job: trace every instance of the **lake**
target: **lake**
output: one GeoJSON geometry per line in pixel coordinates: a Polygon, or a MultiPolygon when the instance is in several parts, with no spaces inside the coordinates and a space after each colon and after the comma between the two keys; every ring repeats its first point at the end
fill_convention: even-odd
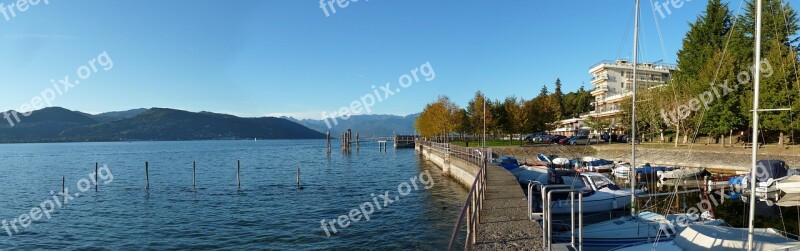
{"type": "Polygon", "coordinates": [[[410,149],[390,149],[385,153],[379,152],[377,142],[364,142],[359,150],[345,155],[335,146],[327,156],[324,140],[263,140],[257,141],[127,142],[97,143],[15,144],[0,145],[0,220],[4,220],[0,242],[0,249],[79,249],[92,248],[121,249],[406,249],[429,250],[445,248],[467,190],[442,174],[441,170],[423,160],[410,149]],[[99,162],[98,193],[94,188],[95,162],[99,162]],[[192,186],[192,162],[196,160],[196,190],[192,186]],[[302,190],[296,184],[296,168],[300,168],[302,190]],[[63,176],[69,196],[60,196],[63,176]],[[146,191],[145,164],[147,160],[150,188],[146,191]],[[237,160],[240,161],[240,187],[237,188],[237,160]],[[337,220],[342,214],[345,219],[341,225],[337,220]],[[321,227],[323,219],[328,223],[326,228],[321,227]]]}

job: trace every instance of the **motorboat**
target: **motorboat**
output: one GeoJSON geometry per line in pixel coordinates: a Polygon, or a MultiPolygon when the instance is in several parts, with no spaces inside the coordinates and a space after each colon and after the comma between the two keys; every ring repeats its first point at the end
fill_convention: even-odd
{"type": "MultiPolygon", "coordinates": [[[[777,184],[789,179],[789,178],[794,176],[795,171],[788,169],[784,160],[758,160],[757,165],[758,173],[754,180],[755,186],[756,196],[760,198],[767,198],[778,197],[780,190],[777,186],[777,184]]],[[[750,175],[746,175],[741,181],[741,186],[743,190],[748,190],[752,182],[750,175]]],[[[789,185],[785,185],[786,188],[789,189],[789,185]]]]}
{"type": "Polygon", "coordinates": [[[492,162],[495,164],[502,167],[507,170],[512,170],[520,167],[520,165],[516,158],[511,156],[503,156],[499,158],[498,158],[492,162]]]}
{"type": "Polygon", "coordinates": [[[628,178],[631,171],[630,163],[625,162],[621,162],[616,164],[612,172],[613,175],[620,178],[628,178]]]}
{"type": "Polygon", "coordinates": [[[584,157],[583,159],[582,157],[583,164],[584,162],[583,167],[592,172],[608,172],[612,171],[616,164],[612,161],[598,158],[590,157],[584,157]]]}
{"type": "MultiPolygon", "coordinates": [[[[538,172],[542,173],[535,181],[543,185],[551,185],[555,184],[564,185],[569,185],[582,191],[583,195],[583,212],[588,213],[605,212],[625,207],[631,203],[631,191],[626,189],[622,189],[608,178],[601,174],[593,172],[577,172],[569,170],[544,169],[538,172]]],[[[553,214],[566,214],[570,213],[571,207],[571,202],[567,197],[555,198],[551,205],[550,209],[553,214]]],[[[540,209],[543,207],[542,202],[537,204],[540,209]]],[[[641,190],[636,193],[643,193],[641,190]]],[[[526,177],[532,177],[532,175],[526,177]]]]}
{"type": "Polygon", "coordinates": [[[688,168],[682,168],[670,171],[663,171],[657,174],[659,180],[676,179],[680,179],[695,178],[706,175],[707,173],[705,168],[698,168],[690,167],[688,168]]]}
{"type": "MultiPolygon", "coordinates": [[[[652,247],[653,243],[666,242],[673,240],[676,236],[689,226],[694,225],[722,225],[726,223],[722,220],[708,219],[696,214],[673,214],[663,215],[648,211],[638,212],[637,217],[626,216],[586,226],[583,227],[583,250],[610,250],[616,248],[636,245],[644,243],[649,243],[652,247]]],[[[569,242],[570,233],[559,233],[554,235],[554,241],[563,242],[569,242]]]]}
{"type": "Polygon", "coordinates": [[[654,179],[659,176],[658,175],[658,174],[667,172],[675,170],[675,168],[673,167],[659,166],[652,166],[649,164],[645,164],[645,165],[637,167],[636,170],[636,174],[638,179],[641,180],[650,180],[654,179]]]}

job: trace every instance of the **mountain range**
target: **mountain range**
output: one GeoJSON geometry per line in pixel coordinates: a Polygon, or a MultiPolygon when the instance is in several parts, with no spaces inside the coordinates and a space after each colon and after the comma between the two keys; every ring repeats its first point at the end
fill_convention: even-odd
{"type": "Polygon", "coordinates": [[[345,119],[341,118],[337,118],[335,124],[332,119],[328,119],[327,123],[323,120],[304,119],[300,120],[289,117],[281,117],[295,122],[322,133],[330,131],[333,137],[338,137],[340,133],[350,128],[354,135],[358,133],[362,138],[381,137],[391,136],[395,133],[400,134],[405,134],[409,135],[415,133],[414,122],[419,114],[412,114],[407,116],[387,115],[355,115],[345,119]],[[330,129],[327,124],[331,125],[330,129]]]}
{"type": "MultiPolygon", "coordinates": [[[[19,121],[12,116],[0,117],[0,143],[55,142],[100,141],[131,141],[154,140],[158,141],[181,140],[254,139],[323,139],[325,135],[293,121],[282,118],[271,117],[245,118],[231,115],[207,112],[193,112],[163,108],[137,109],[125,111],[104,113],[93,115],[58,107],[50,107],[34,111],[28,116],[18,113],[19,121]]],[[[15,111],[8,111],[4,114],[13,114],[15,111]]]]}

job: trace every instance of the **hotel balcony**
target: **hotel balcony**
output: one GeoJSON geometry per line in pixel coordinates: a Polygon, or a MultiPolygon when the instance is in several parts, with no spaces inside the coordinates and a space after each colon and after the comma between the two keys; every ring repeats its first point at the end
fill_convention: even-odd
{"type": "Polygon", "coordinates": [[[607,74],[602,74],[594,77],[591,81],[591,83],[596,85],[597,84],[604,82],[602,81],[607,81],[609,78],[607,74]]]}
{"type": "Polygon", "coordinates": [[[606,84],[600,84],[599,86],[598,84],[595,88],[590,94],[594,96],[600,95],[608,92],[609,90],[608,85],[606,84]]]}

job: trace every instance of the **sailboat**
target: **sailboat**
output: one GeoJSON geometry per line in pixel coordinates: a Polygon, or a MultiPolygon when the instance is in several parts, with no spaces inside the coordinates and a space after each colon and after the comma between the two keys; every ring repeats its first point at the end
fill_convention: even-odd
{"type": "MultiPolygon", "coordinates": [[[[770,228],[754,228],[755,210],[758,184],[749,186],[750,192],[748,229],[723,226],[711,226],[691,225],[684,229],[671,241],[664,243],[650,243],[619,249],[628,251],[643,250],[732,250],[736,249],[759,250],[800,250],[800,242],[786,237],[780,231],[770,228]],[[746,233],[748,237],[746,243],[742,238],[746,233]]],[[[761,63],[761,38],[762,0],[756,0],[756,11],[755,52],[754,100],[753,107],[753,145],[758,145],[759,109],[760,69],[761,63]]],[[[759,169],[765,167],[757,159],[758,147],[753,147],[750,177],[758,177],[759,169]]]]}

